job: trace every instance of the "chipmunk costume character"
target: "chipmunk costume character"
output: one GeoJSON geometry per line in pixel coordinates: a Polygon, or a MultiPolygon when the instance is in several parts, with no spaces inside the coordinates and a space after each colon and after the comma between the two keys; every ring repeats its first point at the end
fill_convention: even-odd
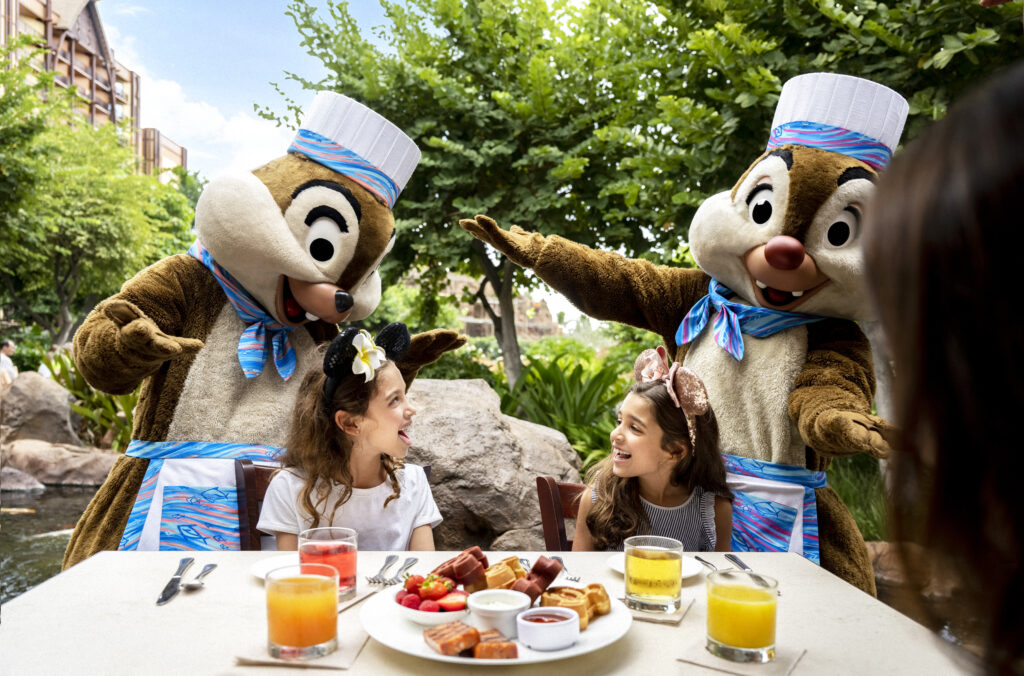
{"type": "MultiPolygon", "coordinates": [[[[413,141],[378,114],[344,96],[320,91],[286,155],[248,173],[218,178],[206,187],[196,207],[197,240],[187,253],[163,259],[125,283],[120,293],[98,304],[75,336],[75,360],[92,386],[110,393],[128,393],[143,383],[134,420],[133,441],[115,465],[78,523],[65,554],[65,568],[103,549],[239,549],[234,459],[275,461],[287,434],[297,390],[307,369],[319,367],[316,346],[337,334],[337,322],[366,318],[377,306],[382,292],[377,267],[392,245],[396,230],[391,209],[421,156],[413,141]]],[[[422,366],[465,342],[455,331],[437,331],[417,335],[399,367],[408,384],[422,366]]]]}
{"type": "Polygon", "coordinates": [[[844,504],[826,484],[825,470],[831,457],[863,453],[882,458],[889,453],[883,420],[871,415],[874,377],[869,342],[853,320],[869,318],[859,243],[860,218],[878,173],[887,163],[902,131],[909,105],[897,93],[869,81],[841,75],[811,74],[791,79],[783,88],[767,147],[731,190],[709,197],[696,212],[690,231],[690,246],[700,270],[665,267],[587,248],[559,237],[530,234],[515,226],[507,232],[486,216],[462,222],[463,227],[538,275],[590,316],[637,326],[661,334],[672,355],[703,378],[720,426],[721,444],[735,497],[732,547],[738,551],[796,551],[873,595],[873,573],[862,536],[844,504]]]}

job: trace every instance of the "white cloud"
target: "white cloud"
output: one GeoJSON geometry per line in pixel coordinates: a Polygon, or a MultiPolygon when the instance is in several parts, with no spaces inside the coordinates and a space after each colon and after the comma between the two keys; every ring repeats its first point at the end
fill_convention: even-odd
{"type": "Polygon", "coordinates": [[[188,150],[188,168],[193,171],[198,170],[208,179],[226,171],[248,171],[284,154],[293,138],[294,132],[258,117],[253,112],[223,111],[209,103],[192,99],[181,84],[175,81],[156,77],[139,59],[131,36],[122,36],[116,28],[110,27],[106,30],[108,40],[115,50],[115,58],[140,75],[141,107],[139,124],[141,128],[155,127],[166,137],[188,150]]]}
{"type": "Polygon", "coordinates": [[[114,5],[113,14],[118,15],[124,15],[134,17],[142,14],[146,14],[152,11],[148,8],[140,5],[114,5]]]}

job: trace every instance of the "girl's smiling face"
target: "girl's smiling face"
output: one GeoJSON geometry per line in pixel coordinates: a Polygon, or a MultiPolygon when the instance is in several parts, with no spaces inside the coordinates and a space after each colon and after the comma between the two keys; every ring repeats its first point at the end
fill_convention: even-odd
{"type": "Polygon", "coordinates": [[[393,362],[388,362],[375,374],[378,381],[376,391],[371,399],[366,412],[358,421],[360,445],[376,453],[385,453],[396,458],[405,458],[411,442],[408,432],[415,410],[407,400],[405,384],[400,372],[393,362]]]}
{"type": "Polygon", "coordinates": [[[612,470],[615,475],[624,478],[651,475],[675,464],[678,459],[662,448],[663,433],[656,420],[653,405],[643,397],[630,392],[626,397],[618,411],[618,425],[610,435],[613,463],[612,470]]]}

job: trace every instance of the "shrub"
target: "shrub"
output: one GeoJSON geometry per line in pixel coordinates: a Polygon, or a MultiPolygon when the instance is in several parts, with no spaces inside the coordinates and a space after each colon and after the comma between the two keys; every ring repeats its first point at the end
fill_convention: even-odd
{"type": "Polygon", "coordinates": [[[59,351],[52,357],[44,357],[43,362],[50,371],[54,380],[70,392],[76,401],[70,407],[84,418],[78,432],[82,440],[95,446],[105,447],[108,446],[116,451],[123,451],[129,443],[133,426],[133,413],[138,400],[138,389],[127,395],[113,395],[100,392],[92,388],[78,370],[73,360],[67,352],[59,351]]]}
{"type": "Polygon", "coordinates": [[[885,540],[887,535],[887,514],[885,484],[877,460],[861,453],[860,455],[833,459],[827,473],[828,483],[848,507],[865,540],[885,540]]]}

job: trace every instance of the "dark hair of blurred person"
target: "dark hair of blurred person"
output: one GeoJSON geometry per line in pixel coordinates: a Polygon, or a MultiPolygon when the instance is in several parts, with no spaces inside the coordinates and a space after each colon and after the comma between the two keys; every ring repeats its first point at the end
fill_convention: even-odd
{"type": "MultiPolygon", "coordinates": [[[[864,244],[868,279],[895,366],[894,397],[896,420],[902,431],[892,458],[894,532],[898,541],[919,543],[940,567],[963,584],[969,611],[981,622],[983,656],[987,673],[1024,673],[1024,507],[1020,483],[1024,473],[1024,321],[1017,307],[1024,282],[1024,61],[974,91],[897,156],[881,179],[866,221],[864,244]]],[[[903,557],[910,579],[921,573],[904,546],[903,557]]]]}

